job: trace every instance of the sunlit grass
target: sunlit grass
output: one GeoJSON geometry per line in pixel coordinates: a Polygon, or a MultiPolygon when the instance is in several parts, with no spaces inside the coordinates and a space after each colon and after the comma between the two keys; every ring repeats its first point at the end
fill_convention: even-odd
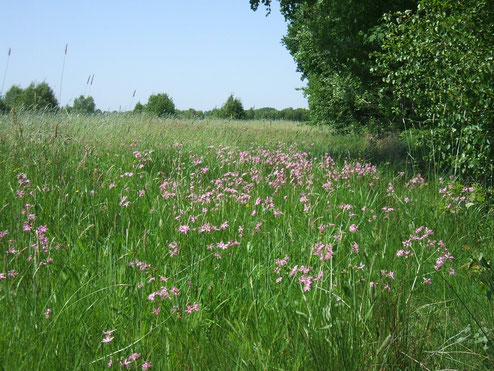
{"type": "Polygon", "coordinates": [[[15,120],[8,116],[0,117],[0,243],[3,264],[0,283],[0,365],[6,369],[100,369],[112,361],[115,366],[167,368],[247,368],[264,369],[449,368],[492,367],[494,363],[492,282],[493,218],[481,186],[464,186],[450,178],[416,173],[405,158],[406,148],[395,139],[377,142],[368,136],[334,136],[329,130],[285,122],[178,121],[117,114],[86,117],[19,114],[15,120]]]}

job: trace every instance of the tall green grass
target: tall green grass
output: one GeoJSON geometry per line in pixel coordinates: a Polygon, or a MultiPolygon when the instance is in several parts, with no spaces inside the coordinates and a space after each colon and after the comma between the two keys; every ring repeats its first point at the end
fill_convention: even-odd
{"type": "Polygon", "coordinates": [[[0,280],[0,367],[7,369],[102,369],[112,359],[114,369],[127,361],[132,368],[147,367],[149,361],[155,369],[193,368],[200,369],[315,369],[493,368],[493,270],[492,266],[494,218],[481,186],[464,185],[446,176],[417,174],[406,158],[406,148],[397,139],[375,140],[368,136],[336,136],[328,130],[286,122],[181,121],[122,115],[77,116],[20,114],[14,119],[10,116],[0,116],[0,232],[7,231],[0,240],[4,278],[0,280]],[[103,331],[117,330],[107,336],[103,331]]]}

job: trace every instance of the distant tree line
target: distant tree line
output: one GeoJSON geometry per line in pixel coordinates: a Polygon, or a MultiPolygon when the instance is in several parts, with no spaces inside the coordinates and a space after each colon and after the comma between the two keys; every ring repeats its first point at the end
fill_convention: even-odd
{"type": "MultiPolygon", "coordinates": [[[[13,85],[7,92],[4,97],[0,97],[0,113],[4,113],[13,109],[37,112],[54,112],[60,109],[59,104],[51,87],[46,82],[36,83],[32,82],[27,88],[23,89],[17,85],[13,85]]],[[[68,112],[86,114],[98,113],[93,97],[89,96],[85,97],[82,95],[75,99],[72,106],[66,106],[64,109],[68,112]]]]}
{"type": "MultiPolygon", "coordinates": [[[[245,110],[240,99],[231,94],[221,108],[203,111],[194,109],[180,110],[176,109],[172,98],[167,93],[159,93],[150,95],[145,105],[138,101],[133,110],[135,114],[144,113],[161,117],[175,117],[189,119],[218,118],[240,120],[276,120],[299,121],[309,121],[309,110],[301,108],[288,108],[281,110],[269,107],[256,109],[252,108],[245,110]]],[[[4,97],[0,97],[0,113],[6,113],[12,109],[39,112],[53,112],[62,109],[68,113],[79,114],[91,114],[102,113],[97,108],[93,97],[81,95],[73,101],[72,105],[61,108],[51,87],[46,82],[38,83],[33,82],[27,88],[23,89],[17,85],[13,85],[7,92],[4,97]]]]}
{"type": "Polygon", "coordinates": [[[147,103],[143,104],[139,102],[135,105],[133,113],[146,113],[161,116],[172,116],[187,119],[194,119],[217,118],[240,120],[276,120],[299,121],[309,121],[309,110],[302,108],[295,109],[290,107],[282,110],[276,110],[275,108],[267,107],[257,109],[253,108],[245,110],[240,99],[231,94],[221,108],[216,108],[204,111],[191,108],[186,110],[179,110],[175,108],[173,101],[167,94],[155,94],[150,96],[147,103]]]}
{"type": "Polygon", "coordinates": [[[304,108],[297,108],[295,109],[291,107],[280,110],[270,107],[257,108],[259,109],[251,108],[246,111],[246,118],[250,120],[278,120],[297,121],[304,122],[309,121],[309,110],[304,108]]]}
{"type": "MultiPolygon", "coordinates": [[[[196,110],[192,108],[181,110],[176,109],[172,99],[167,93],[160,93],[150,95],[146,104],[137,101],[132,113],[144,113],[161,117],[175,117],[189,119],[220,118],[238,120],[272,120],[309,121],[309,110],[302,108],[287,108],[280,110],[270,107],[244,109],[240,99],[231,94],[221,108],[216,108],[206,111],[196,110]]],[[[0,97],[0,113],[10,112],[11,109],[39,112],[54,112],[61,109],[69,113],[80,114],[89,114],[102,113],[96,107],[93,97],[82,95],[75,99],[73,103],[62,108],[59,105],[52,88],[46,82],[38,83],[33,82],[27,88],[23,89],[17,85],[13,85],[7,92],[4,97],[0,97]]]]}

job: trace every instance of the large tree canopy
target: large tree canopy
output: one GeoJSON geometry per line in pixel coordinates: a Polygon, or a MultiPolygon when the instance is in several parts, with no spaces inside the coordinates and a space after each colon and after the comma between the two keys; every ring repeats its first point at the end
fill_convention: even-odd
{"type": "MultiPolygon", "coordinates": [[[[313,124],[329,124],[341,129],[363,124],[367,125],[373,118],[381,118],[378,101],[378,87],[382,81],[370,73],[370,54],[379,48],[378,40],[372,41],[367,37],[386,12],[409,9],[416,6],[416,0],[383,0],[371,2],[363,0],[280,0],[280,8],[288,24],[288,30],[283,42],[293,57],[303,78],[307,79],[307,87],[305,91],[308,98],[313,124]]],[[[270,12],[271,0],[250,0],[251,7],[255,10],[263,3],[270,12]]]]}

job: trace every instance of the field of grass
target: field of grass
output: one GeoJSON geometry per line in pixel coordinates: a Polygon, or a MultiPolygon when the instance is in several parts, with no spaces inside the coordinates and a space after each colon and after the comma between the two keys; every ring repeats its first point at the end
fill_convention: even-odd
{"type": "Polygon", "coordinates": [[[376,140],[367,136],[334,136],[329,130],[285,122],[260,122],[180,121],[114,114],[88,117],[20,114],[0,117],[0,292],[0,369],[100,369],[104,368],[159,369],[461,369],[494,367],[494,234],[493,210],[481,185],[463,185],[446,175],[418,173],[407,161],[406,150],[396,139],[376,140]]]}

